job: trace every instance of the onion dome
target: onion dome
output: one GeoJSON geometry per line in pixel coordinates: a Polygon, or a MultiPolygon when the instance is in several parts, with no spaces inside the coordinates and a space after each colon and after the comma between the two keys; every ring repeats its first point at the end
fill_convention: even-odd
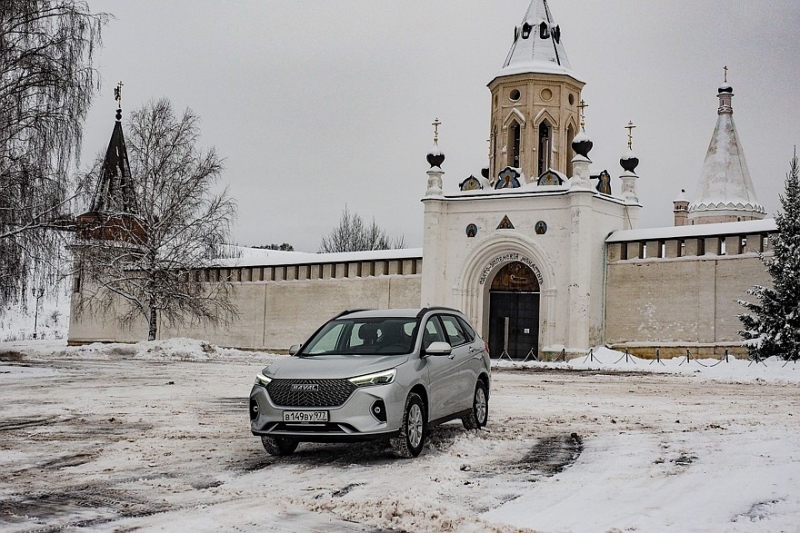
{"type": "Polygon", "coordinates": [[[684,202],[688,204],[689,203],[689,199],[688,197],[685,189],[681,189],[681,191],[679,195],[674,199],[673,203],[680,203],[684,202]]]}
{"type": "Polygon", "coordinates": [[[572,142],[572,147],[575,152],[580,155],[584,157],[588,158],[588,153],[593,149],[593,143],[585,131],[580,131],[574,138],[572,142]]]}
{"type": "Polygon", "coordinates": [[[620,160],[620,164],[624,170],[631,173],[635,173],[635,171],[640,162],[638,158],[631,148],[628,148],[622,156],[620,160]]]}
{"type": "Polygon", "coordinates": [[[724,84],[720,86],[718,90],[718,94],[727,93],[732,94],[733,92],[733,88],[729,84],[725,83],[724,84]]]}
{"type": "Polygon", "coordinates": [[[434,145],[430,152],[427,155],[427,160],[432,169],[436,167],[440,168],[445,159],[445,155],[438,146],[438,127],[442,124],[437,117],[432,124],[434,127],[434,145]]]}
{"type": "Polygon", "coordinates": [[[437,167],[441,167],[445,159],[444,153],[439,149],[438,144],[434,144],[434,146],[431,151],[427,155],[427,160],[431,167],[432,168],[437,167]]]}

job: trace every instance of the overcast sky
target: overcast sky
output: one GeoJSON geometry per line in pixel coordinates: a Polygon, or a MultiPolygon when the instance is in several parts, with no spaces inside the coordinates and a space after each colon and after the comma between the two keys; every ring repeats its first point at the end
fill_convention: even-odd
{"type": "MultiPolygon", "coordinates": [[[[84,164],[106,148],[114,120],[113,86],[124,81],[123,107],[127,113],[149,100],[167,96],[179,110],[188,106],[202,118],[203,146],[214,146],[226,160],[224,178],[239,206],[233,239],[241,245],[289,242],[302,251],[317,251],[322,236],[336,226],[345,205],[415,247],[422,245],[422,203],[434,117],[442,120],[440,145],[446,155],[445,192],[487,164],[490,106],[489,83],[501,67],[530,0],[228,0],[89,0],[91,9],[115,15],[104,31],[104,46],[96,60],[104,84],[85,125],[84,164]]],[[[717,118],[717,91],[726,64],[730,69],[729,82],[735,89],[734,116],[759,200],[771,215],[776,212],[793,145],[800,143],[800,5],[797,0],[647,0],[550,0],[573,69],[586,80],[587,132],[594,140],[593,168],[620,175],[618,160],[626,145],[626,123],[636,123],[634,148],[641,161],[638,172],[643,227],[672,225],[672,201],[684,187],[692,196],[717,118]]]]}

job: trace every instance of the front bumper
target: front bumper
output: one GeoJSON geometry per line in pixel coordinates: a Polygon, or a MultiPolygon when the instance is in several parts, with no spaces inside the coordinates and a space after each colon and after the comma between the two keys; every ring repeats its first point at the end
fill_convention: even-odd
{"type": "Polygon", "coordinates": [[[340,407],[289,407],[276,405],[263,385],[257,384],[251,389],[249,407],[252,434],[258,436],[288,437],[306,442],[345,442],[387,439],[398,435],[402,422],[405,396],[395,382],[391,384],[360,388],[356,389],[340,407]],[[328,423],[298,422],[284,422],[283,415],[284,411],[328,411],[328,423]],[[385,421],[373,412],[376,405],[382,405],[385,411],[385,421]]]}

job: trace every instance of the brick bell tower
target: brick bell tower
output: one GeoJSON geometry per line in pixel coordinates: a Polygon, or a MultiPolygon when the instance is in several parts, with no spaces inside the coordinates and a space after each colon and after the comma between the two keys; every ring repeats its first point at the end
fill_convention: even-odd
{"type": "Polygon", "coordinates": [[[580,114],[581,92],[585,82],[573,72],[565,51],[560,27],[554,20],[546,0],[532,0],[521,24],[514,29],[514,41],[502,68],[488,86],[492,96],[490,139],[489,179],[494,183],[503,169],[509,167],[521,169],[527,183],[534,182],[544,173],[551,169],[569,177],[573,176],[572,160],[575,155],[571,147],[573,139],[580,132],[580,114]]]}

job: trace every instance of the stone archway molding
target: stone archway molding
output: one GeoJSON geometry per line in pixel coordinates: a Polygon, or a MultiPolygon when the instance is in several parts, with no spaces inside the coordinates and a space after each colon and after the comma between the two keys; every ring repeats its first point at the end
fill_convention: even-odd
{"type": "Polygon", "coordinates": [[[492,280],[502,266],[511,262],[518,261],[529,266],[537,277],[541,289],[540,312],[540,334],[539,345],[545,347],[553,344],[555,332],[554,321],[556,310],[556,276],[554,266],[545,251],[533,240],[519,233],[505,230],[501,233],[488,236],[478,243],[466,259],[453,290],[454,302],[459,302],[460,308],[475,324],[479,324],[484,335],[488,332],[488,298],[492,280]]]}

